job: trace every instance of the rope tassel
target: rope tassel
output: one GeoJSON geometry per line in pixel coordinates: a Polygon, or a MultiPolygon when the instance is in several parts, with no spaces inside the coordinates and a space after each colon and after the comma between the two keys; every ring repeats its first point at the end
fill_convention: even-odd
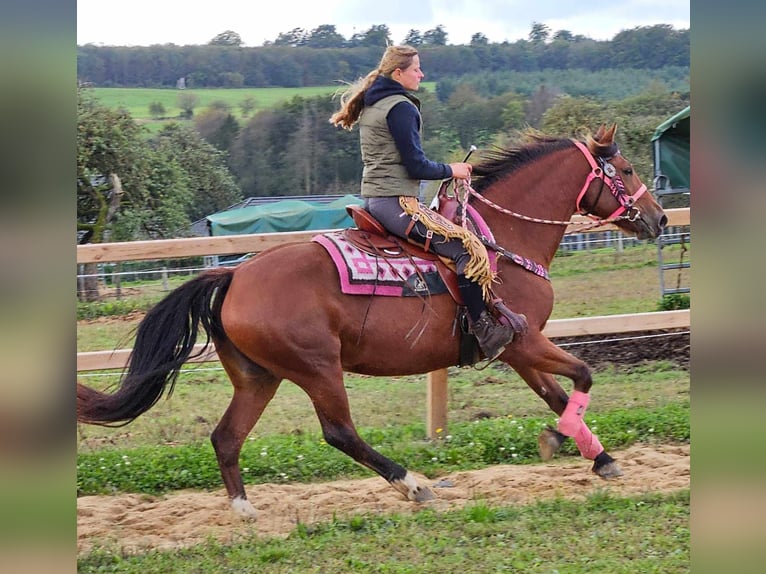
{"type": "Polygon", "coordinates": [[[466,250],[470,256],[470,260],[464,272],[465,276],[481,286],[484,299],[489,302],[491,298],[490,287],[497,277],[491,268],[486,248],[478,237],[465,228],[457,225],[430,209],[424,209],[415,197],[400,197],[400,204],[402,208],[412,219],[421,223],[430,231],[450,239],[456,238],[461,240],[466,250]]]}

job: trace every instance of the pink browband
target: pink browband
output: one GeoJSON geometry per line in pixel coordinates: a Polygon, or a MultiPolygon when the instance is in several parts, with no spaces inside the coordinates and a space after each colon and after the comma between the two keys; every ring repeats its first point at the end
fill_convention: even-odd
{"type": "MultiPolygon", "coordinates": [[[[617,175],[615,179],[619,180],[619,186],[623,191],[618,190],[618,186],[613,179],[609,177],[604,173],[602,168],[597,165],[592,155],[585,145],[581,142],[573,139],[573,142],[583,154],[591,166],[591,170],[587,177],[583,187],[577,197],[576,206],[578,213],[585,213],[580,206],[581,201],[593,180],[599,178],[610,188],[613,196],[619,201],[620,207],[606,219],[611,219],[619,216],[634,205],[637,200],[648,190],[644,183],[635,194],[631,196],[624,193],[624,187],[621,180],[617,175]]],[[[594,215],[590,217],[597,219],[594,215]]]]}

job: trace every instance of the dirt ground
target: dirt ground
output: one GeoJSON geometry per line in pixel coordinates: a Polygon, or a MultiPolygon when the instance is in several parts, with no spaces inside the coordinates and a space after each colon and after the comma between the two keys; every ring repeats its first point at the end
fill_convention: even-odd
{"type": "Polygon", "coordinates": [[[258,513],[256,521],[245,521],[232,513],[224,489],[212,492],[182,491],[163,496],[132,494],[112,496],[84,496],[77,499],[78,554],[86,553],[97,545],[128,551],[179,548],[203,543],[211,538],[224,543],[234,542],[253,533],[263,536],[285,536],[295,529],[296,523],[310,524],[361,513],[407,513],[430,507],[440,511],[458,508],[481,501],[493,506],[521,504],[557,497],[577,500],[599,491],[621,496],[669,492],[690,487],[690,445],[635,445],[625,450],[612,452],[624,472],[623,477],[606,481],[592,474],[590,461],[580,458],[568,457],[533,465],[500,465],[480,470],[453,473],[435,480],[416,475],[420,482],[431,487],[437,499],[424,504],[408,502],[380,477],[309,484],[266,484],[249,486],[246,494],[258,513]]]}

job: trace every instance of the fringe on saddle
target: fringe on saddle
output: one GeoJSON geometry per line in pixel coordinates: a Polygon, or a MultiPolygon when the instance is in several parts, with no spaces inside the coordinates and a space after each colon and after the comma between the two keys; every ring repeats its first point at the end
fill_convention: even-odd
{"type": "MultiPolygon", "coordinates": [[[[413,222],[420,221],[428,230],[450,239],[459,238],[470,256],[470,260],[464,272],[466,277],[478,283],[482,288],[484,299],[488,302],[492,301],[491,284],[496,280],[496,274],[491,268],[486,248],[477,236],[465,228],[454,223],[433,210],[422,207],[417,198],[401,196],[400,201],[401,208],[412,218],[413,222]]],[[[426,249],[431,238],[427,238],[426,249]]]]}

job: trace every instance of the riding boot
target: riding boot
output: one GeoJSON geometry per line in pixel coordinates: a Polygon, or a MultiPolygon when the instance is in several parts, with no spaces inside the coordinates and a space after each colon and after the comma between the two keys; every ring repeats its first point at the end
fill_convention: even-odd
{"type": "Polygon", "coordinates": [[[513,328],[509,325],[498,323],[487,310],[483,298],[481,286],[461,275],[458,278],[458,286],[469,314],[469,329],[476,337],[482,351],[487,359],[494,359],[505,350],[505,345],[512,341],[514,334],[513,328]]]}
{"type": "Polygon", "coordinates": [[[487,359],[494,359],[505,350],[505,346],[513,340],[514,332],[510,326],[496,322],[490,313],[484,310],[477,321],[472,321],[470,327],[472,333],[476,336],[480,347],[487,359]]]}

